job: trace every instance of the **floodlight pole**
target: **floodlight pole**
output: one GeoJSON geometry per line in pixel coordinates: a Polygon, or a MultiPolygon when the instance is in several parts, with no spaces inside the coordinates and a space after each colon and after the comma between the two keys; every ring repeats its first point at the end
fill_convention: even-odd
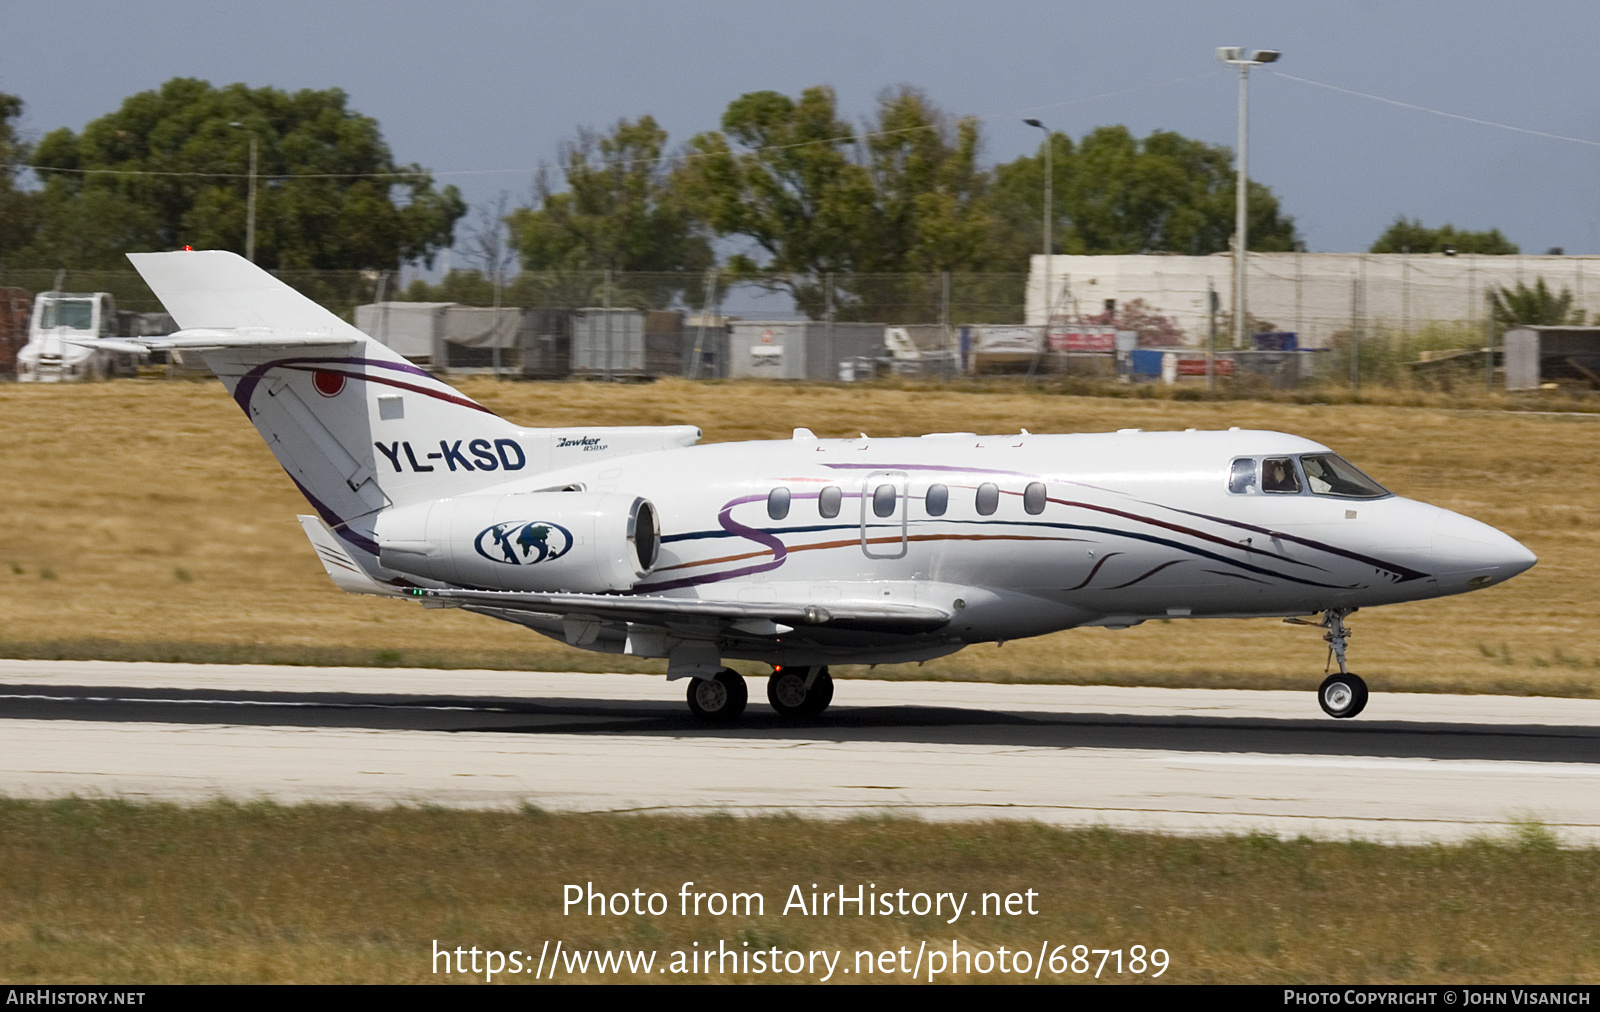
{"type": "Polygon", "coordinates": [[[253,263],[255,242],[256,220],[257,169],[258,161],[258,140],[256,132],[239,122],[231,122],[230,127],[248,130],[250,138],[247,209],[246,259],[253,263]]]}
{"type": "Polygon", "coordinates": [[[1053,282],[1051,274],[1053,247],[1052,235],[1053,217],[1053,133],[1037,119],[1024,119],[1025,124],[1042,130],[1045,135],[1044,153],[1045,157],[1044,199],[1042,218],[1044,265],[1044,276],[1042,290],[1045,313],[1045,321],[1040,343],[1042,347],[1048,334],[1053,315],[1053,302],[1051,295],[1053,282]]]}
{"type": "Polygon", "coordinates": [[[258,138],[253,131],[250,137],[250,153],[249,182],[247,204],[247,220],[246,259],[254,264],[256,229],[258,154],[258,138]]]}
{"type": "Polygon", "coordinates": [[[1281,53],[1274,50],[1262,50],[1249,53],[1239,47],[1220,47],[1215,51],[1219,60],[1239,69],[1238,127],[1238,166],[1236,176],[1236,227],[1233,252],[1235,268],[1233,310],[1234,347],[1239,349],[1246,345],[1247,319],[1247,291],[1246,266],[1248,246],[1248,74],[1250,68],[1277,61],[1281,53]]]}

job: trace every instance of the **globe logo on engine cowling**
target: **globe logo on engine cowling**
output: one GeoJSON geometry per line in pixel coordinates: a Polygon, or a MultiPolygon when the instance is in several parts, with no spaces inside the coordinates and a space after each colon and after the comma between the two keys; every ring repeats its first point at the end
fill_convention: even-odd
{"type": "Polygon", "coordinates": [[[475,539],[474,546],[479,555],[494,562],[513,565],[532,565],[560,558],[571,549],[574,540],[571,532],[560,525],[543,521],[499,523],[481,532],[475,539]]]}

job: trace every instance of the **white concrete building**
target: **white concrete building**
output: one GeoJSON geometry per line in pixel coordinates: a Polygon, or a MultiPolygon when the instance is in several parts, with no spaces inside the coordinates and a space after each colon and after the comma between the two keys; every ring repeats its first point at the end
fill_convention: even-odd
{"type": "MultiPolygon", "coordinates": [[[[1534,285],[1541,276],[1552,291],[1571,290],[1574,309],[1587,309],[1592,319],[1600,309],[1600,256],[1571,256],[1315,253],[1250,253],[1246,297],[1251,318],[1271,323],[1271,329],[1298,332],[1302,347],[1325,347],[1335,332],[1350,330],[1355,320],[1368,330],[1379,327],[1405,331],[1433,321],[1486,323],[1488,290],[1496,286],[1534,285]]],[[[1051,256],[1054,315],[1070,318],[1102,312],[1107,298],[1122,304],[1139,298],[1156,311],[1173,318],[1192,344],[1203,344],[1208,329],[1207,292],[1216,290],[1223,313],[1232,305],[1232,254],[1196,257],[1156,255],[1051,256]]],[[[1039,327],[1046,322],[1043,254],[1032,256],[1026,300],[1027,323],[1039,327]]],[[[1228,345],[1230,336],[1219,322],[1218,347],[1228,345]]]]}

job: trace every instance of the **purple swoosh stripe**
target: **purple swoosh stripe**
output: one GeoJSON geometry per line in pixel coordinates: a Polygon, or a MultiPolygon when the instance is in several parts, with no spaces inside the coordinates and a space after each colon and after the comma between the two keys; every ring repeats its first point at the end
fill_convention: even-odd
{"type": "Polygon", "coordinates": [[[1279,554],[1244,545],[1188,527],[1159,520],[1154,518],[1109,507],[1078,501],[1059,499],[1051,497],[1048,502],[1109,514],[1159,527],[1250,554],[1264,556],[1280,562],[1287,562],[1325,572],[1324,567],[1285,557],[1279,554]]]}
{"type": "Polygon", "coordinates": [[[787,548],[780,539],[763,531],[738,523],[731,518],[731,511],[736,505],[767,500],[766,495],[751,495],[730,500],[718,513],[718,522],[727,531],[771,549],[775,557],[767,562],[732,570],[634,588],[634,592],[652,592],[713,583],[733,578],[772,570],[782,565],[787,557],[787,548]]]}
{"type": "MultiPolygon", "coordinates": [[[[1173,512],[1201,518],[1267,535],[1387,570],[1399,574],[1404,582],[1429,575],[1413,569],[1314,540],[1201,513],[1155,503],[1147,503],[1173,512]]],[[[1137,514],[1127,513],[1110,508],[1052,498],[1051,501],[1067,505],[1075,505],[1142,521],[1241,550],[1247,554],[1265,555],[1275,560],[1320,570],[1324,567],[1221,539],[1187,527],[1180,527],[1137,514]]],[[[828,463],[823,466],[836,469],[917,470],[995,474],[1034,477],[1033,473],[940,465],[920,465],[842,464],[828,463]]],[[[1117,490],[1067,480],[1062,483],[1120,494],[1117,490]]]]}
{"type": "Polygon", "coordinates": [[[1123,584],[1107,588],[1108,590],[1121,589],[1129,587],[1142,581],[1169,567],[1188,560],[1180,559],[1166,562],[1123,584]]]}
{"type": "Polygon", "coordinates": [[[310,504],[338,537],[350,544],[363,550],[376,557],[380,552],[379,546],[375,541],[349,530],[343,526],[347,521],[343,520],[329,507],[315,496],[291,474],[288,475],[310,504]]]}
{"type": "Polygon", "coordinates": [[[1091,569],[1089,573],[1081,583],[1071,588],[1067,588],[1067,592],[1075,591],[1083,588],[1093,579],[1103,565],[1112,558],[1125,553],[1119,552],[1111,552],[1101,557],[1091,569]]]}
{"type": "Polygon", "coordinates": [[[1430,575],[1403,566],[1327,544],[1319,541],[1207,514],[1163,506],[1174,512],[1205,519],[1268,536],[1277,539],[1288,541],[1371,565],[1401,575],[1400,583],[1430,575]]]}
{"type": "Polygon", "coordinates": [[[361,372],[352,372],[326,368],[333,365],[361,366],[392,370],[433,380],[426,371],[408,363],[398,363],[360,357],[343,357],[339,358],[299,358],[276,360],[252,368],[241,378],[234,391],[234,399],[248,415],[248,405],[256,387],[271,368],[289,368],[298,371],[329,371],[358,380],[376,382],[409,390],[429,397],[494,415],[495,413],[470,399],[361,372]]]}

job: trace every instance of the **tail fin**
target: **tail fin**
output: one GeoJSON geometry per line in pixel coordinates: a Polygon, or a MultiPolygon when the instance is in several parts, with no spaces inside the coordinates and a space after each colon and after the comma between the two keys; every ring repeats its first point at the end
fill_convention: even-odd
{"type": "Polygon", "coordinates": [[[692,445],[701,433],[691,426],[523,430],[442,382],[241,257],[223,250],[130,254],[131,261],[182,329],[169,338],[141,339],[149,348],[174,348],[201,356],[230,392],[324,522],[352,552],[349,557],[381,582],[399,576],[379,567],[374,518],[379,510],[478,491],[545,471],[607,457],[692,445]]]}
{"type": "Polygon", "coordinates": [[[471,491],[510,480],[531,462],[514,425],[415,366],[242,257],[223,251],[130,254],[130,259],[182,329],[169,345],[201,356],[253,422],[281,464],[319,514],[348,544],[376,553],[368,519],[380,509],[471,491]]]}

